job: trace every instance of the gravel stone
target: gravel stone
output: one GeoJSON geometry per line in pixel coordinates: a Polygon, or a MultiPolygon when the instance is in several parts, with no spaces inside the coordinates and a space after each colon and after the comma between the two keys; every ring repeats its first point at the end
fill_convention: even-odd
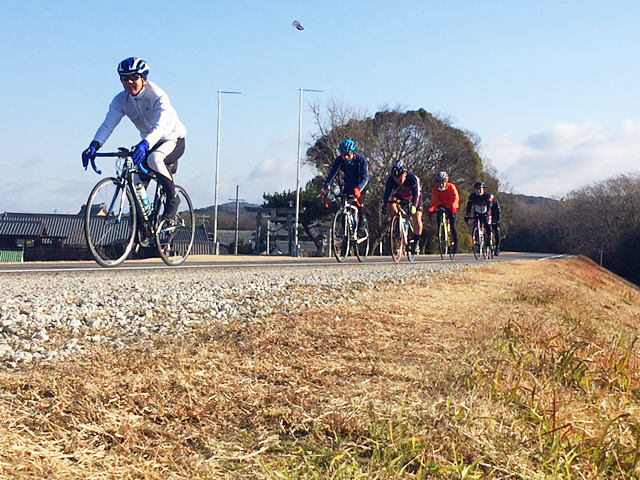
{"type": "Polygon", "coordinates": [[[85,347],[99,345],[121,350],[157,340],[158,336],[180,337],[194,330],[211,325],[223,325],[234,318],[253,323],[278,314],[288,315],[316,306],[325,306],[352,300],[352,291],[362,289],[384,289],[387,284],[405,284],[407,279],[433,276],[443,272],[472,267],[464,264],[382,264],[365,263],[309,267],[244,267],[203,269],[181,268],[143,271],[118,269],[93,272],[2,274],[2,290],[0,294],[0,368],[11,369],[35,363],[47,363],[70,359],[84,351],[85,347]]]}

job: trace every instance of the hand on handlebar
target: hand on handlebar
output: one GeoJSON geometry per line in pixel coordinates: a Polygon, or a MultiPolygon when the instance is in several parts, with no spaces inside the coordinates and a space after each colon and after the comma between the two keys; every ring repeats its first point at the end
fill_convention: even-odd
{"type": "Polygon", "coordinates": [[[319,195],[319,196],[321,199],[325,208],[329,208],[329,204],[327,198],[328,193],[328,189],[324,189],[319,195]]]}
{"type": "Polygon", "coordinates": [[[145,160],[147,152],[149,148],[149,143],[145,140],[143,140],[133,147],[132,148],[132,152],[131,154],[133,162],[137,166],[139,165],[145,160]]]}
{"type": "Polygon", "coordinates": [[[88,148],[82,152],[82,164],[86,171],[90,160],[93,163],[96,154],[98,149],[100,148],[100,144],[95,140],[90,143],[88,148]]]}

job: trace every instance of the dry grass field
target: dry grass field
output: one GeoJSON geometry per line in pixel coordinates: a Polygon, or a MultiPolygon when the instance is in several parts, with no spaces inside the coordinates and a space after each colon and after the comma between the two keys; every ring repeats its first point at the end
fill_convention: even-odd
{"type": "MultiPolygon", "coordinates": [[[[351,300],[298,312],[295,316],[265,318],[250,323],[232,320],[180,340],[159,338],[154,348],[123,351],[94,350],[72,362],[0,374],[0,477],[23,479],[246,479],[583,478],[636,478],[640,473],[639,348],[640,292],[584,258],[569,258],[543,261],[487,263],[485,267],[412,279],[401,285],[379,285],[354,290],[351,300]]],[[[291,286],[291,295],[316,296],[316,289],[291,286]]]]}

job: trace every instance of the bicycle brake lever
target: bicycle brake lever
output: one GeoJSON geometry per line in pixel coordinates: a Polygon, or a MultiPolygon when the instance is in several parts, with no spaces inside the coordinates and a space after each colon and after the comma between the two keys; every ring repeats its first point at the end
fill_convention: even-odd
{"type": "Polygon", "coordinates": [[[102,172],[96,166],[95,161],[95,157],[93,158],[91,158],[91,165],[93,169],[96,173],[100,175],[102,172]]]}

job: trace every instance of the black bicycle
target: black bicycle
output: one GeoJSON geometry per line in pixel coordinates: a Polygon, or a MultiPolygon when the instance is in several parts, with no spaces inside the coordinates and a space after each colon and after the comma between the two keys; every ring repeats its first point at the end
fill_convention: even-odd
{"type": "Polygon", "coordinates": [[[369,231],[367,219],[362,211],[359,207],[359,203],[353,194],[335,194],[341,201],[341,206],[334,216],[332,227],[332,250],[337,261],[341,263],[345,261],[352,246],[355,251],[357,257],[360,262],[366,261],[369,251],[369,231]]]}
{"type": "Polygon", "coordinates": [[[484,222],[480,215],[474,212],[474,217],[465,217],[465,221],[473,220],[472,236],[473,252],[476,260],[485,259],[492,259],[494,254],[494,237],[487,230],[484,222]]]}
{"type": "MultiPolygon", "coordinates": [[[[147,247],[155,244],[161,258],[167,265],[174,266],[183,263],[189,255],[194,241],[195,231],[195,216],[191,200],[184,188],[175,185],[176,193],[180,199],[180,212],[172,219],[161,219],[166,195],[157,179],[157,172],[146,170],[142,165],[136,167],[131,157],[131,150],[121,147],[118,152],[97,153],[95,157],[117,157],[116,166],[117,176],[104,178],[93,188],[86,205],[84,230],[87,244],[95,260],[103,267],[111,267],[119,265],[130,255],[133,250],[138,251],[140,247],[147,247]],[[144,205],[142,199],[136,192],[134,177],[137,173],[144,180],[154,180],[156,184],[154,199],[149,205],[144,205]]],[[[101,174],[92,158],[91,163],[95,172],[101,174]]]]}
{"type": "Polygon", "coordinates": [[[390,227],[390,246],[392,259],[397,263],[401,261],[404,252],[411,263],[415,261],[417,256],[415,248],[410,248],[409,243],[409,239],[413,237],[414,232],[410,214],[408,210],[409,202],[396,202],[398,207],[398,213],[392,219],[390,227]]]}

